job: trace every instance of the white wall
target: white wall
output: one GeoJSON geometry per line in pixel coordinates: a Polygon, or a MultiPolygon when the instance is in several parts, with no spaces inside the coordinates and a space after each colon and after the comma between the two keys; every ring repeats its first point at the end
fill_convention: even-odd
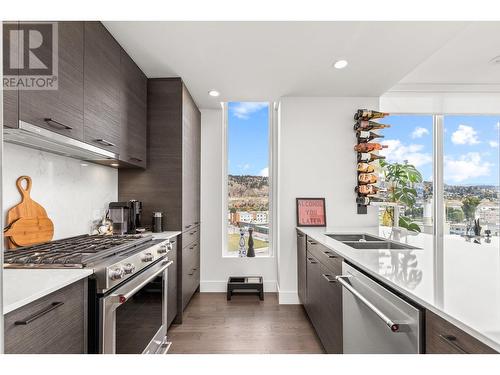
{"type": "Polygon", "coordinates": [[[300,197],[326,197],[327,225],[340,227],[355,226],[370,226],[377,225],[377,217],[376,208],[369,208],[368,215],[357,215],[354,188],[356,184],[356,154],[353,150],[355,139],[353,128],[354,123],[353,116],[356,109],[361,108],[378,109],[378,98],[353,98],[286,97],[281,99],[280,139],[278,196],[279,200],[279,250],[278,258],[280,303],[298,303],[297,288],[296,239],[295,233],[296,217],[295,198],[300,197]]]}
{"type": "Polygon", "coordinates": [[[31,193],[31,197],[45,208],[54,225],[54,240],[71,236],[90,233],[92,219],[100,218],[104,214],[109,202],[117,200],[117,170],[112,168],[89,163],[87,167],[82,167],[81,161],[4,142],[3,165],[3,209],[2,213],[5,220],[8,209],[20,202],[20,194],[16,188],[16,179],[23,174],[31,177],[33,182],[31,193]]]}
{"type": "Polygon", "coordinates": [[[223,139],[222,110],[208,110],[201,110],[201,126],[202,130],[201,153],[201,282],[200,291],[205,292],[225,292],[228,276],[261,275],[264,279],[264,287],[266,291],[276,291],[276,257],[264,258],[260,257],[252,258],[230,258],[222,256],[223,236],[223,222],[221,210],[223,199],[223,139]]]}

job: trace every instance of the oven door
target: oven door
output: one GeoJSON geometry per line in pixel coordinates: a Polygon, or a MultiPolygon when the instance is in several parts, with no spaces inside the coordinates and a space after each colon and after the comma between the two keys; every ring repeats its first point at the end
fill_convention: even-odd
{"type": "Polygon", "coordinates": [[[167,329],[167,314],[168,268],[174,261],[163,260],[158,262],[143,272],[139,274],[100,299],[100,353],[111,354],[165,354],[170,346],[166,339],[167,329]]]}

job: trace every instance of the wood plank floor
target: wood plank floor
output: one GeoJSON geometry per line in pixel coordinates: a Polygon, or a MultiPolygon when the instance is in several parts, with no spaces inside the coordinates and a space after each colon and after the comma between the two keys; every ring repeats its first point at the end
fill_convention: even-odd
{"type": "Polygon", "coordinates": [[[302,306],[298,305],[279,305],[276,293],[265,293],[265,301],[260,301],[256,295],[234,295],[231,301],[226,301],[226,293],[196,293],[187,308],[183,317],[183,325],[172,325],[169,331],[169,340],[173,343],[168,354],[179,354],[183,353],[196,354],[251,354],[324,353],[322,346],[302,306]]]}

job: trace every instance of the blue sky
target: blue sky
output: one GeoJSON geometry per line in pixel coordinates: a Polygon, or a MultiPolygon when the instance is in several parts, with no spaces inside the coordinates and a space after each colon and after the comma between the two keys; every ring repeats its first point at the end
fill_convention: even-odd
{"type": "Polygon", "coordinates": [[[269,146],[268,144],[269,138],[268,133],[269,127],[268,102],[230,102],[228,106],[228,168],[229,174],[236,175],[268,175],[269,146]]]}
{"type": "MultiPolygon", "coordinates": [[[[500,116],[445,116],[444,123],[445,132],[444,137],[444,148],[445,156],[444,167],[445,183],[456,185],[485,184],[490,185],[499,185],[499,131],[500,116]]],[[[402,162],[406,160],[417,167],[422,173],[425,180],[432,180],[432,116],[423,115],[419,116],[411,115],[395,115],[387,117],[380,121],[394,126],[381,132],[386,136],[382,142],[390,146],[381,153],[386,155],[389,162],[402,162]]]]}

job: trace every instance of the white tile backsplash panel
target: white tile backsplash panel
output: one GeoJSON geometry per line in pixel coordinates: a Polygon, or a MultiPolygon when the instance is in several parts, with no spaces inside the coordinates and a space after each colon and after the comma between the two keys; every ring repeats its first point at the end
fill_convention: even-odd
{"type": "Polygon", "coordinates": [[[5,219],[8,209],[20,202],[20,196],[15,183],[17,178],[22,175],[29,175],[33,181],[31,197],[45,208],[55,227],[54,240],[71,236],[90,233],[92,220],[98,219],[104,214],[109,202],[117,200],[118,192],[118,173],[116,169],[90,163],[85,167],[81,165],[82,161],[8,143],[4,143],[3,176],[3,214],[5,219]]]}

